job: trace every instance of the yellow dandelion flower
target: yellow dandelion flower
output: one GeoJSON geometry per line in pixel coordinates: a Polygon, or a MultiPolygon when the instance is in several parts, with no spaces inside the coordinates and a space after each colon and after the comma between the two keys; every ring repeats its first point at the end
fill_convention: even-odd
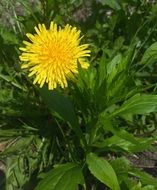
{"type": "Polygon", "coordinates": [[[20,60],[26,62],[22,64],[22,68],[28,68],[30,72],[29,76],[35,75],[34,84],[38,83],[41,88],[47,82],[49,89],[55,89],[58,85],[63,88],[67,87],[67,79],[74,77],[74,75],[78,73],[78,62],[82,68],[86,69],[89,67],[89,63],[84,58],[90,56],[90,50],[87,49],[89,45],[87,44],[80,45],[80,41],[82,37],[80,37],[81,31],[76,29],[76,27],[72,27],[67,24],[63,29],[59,27],[53,22],[51,22],[49,30],[48,28],[47,30],[44,24],[39,24],[38,27],[35,27],[36,34],[33,35],[29,33],[25,34],[29,38],[30,42],[24,41],[25,47],[21,47],[20,50],[24,52],[20,55],[20,60]]]}

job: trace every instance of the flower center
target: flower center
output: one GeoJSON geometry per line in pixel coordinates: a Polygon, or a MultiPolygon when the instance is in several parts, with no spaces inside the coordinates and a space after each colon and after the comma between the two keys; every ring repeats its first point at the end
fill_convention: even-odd
{"type": "Polygon", "coordinates": [[[57,41],[59,42],[54,43],[56,42],[52,42],[50,43],[45,45],[45,48],[42,47],[42,54],[41,59],[43,60],[47,60],[50,64],[54,64],[54,63],[61,65],[65,65],[69,64],[69,62],[73,61],[74,57],[73,56],[71,51],[70,53],[70,47],[68,48],[67,44],[65,42],[61,42],[57,41]]]}

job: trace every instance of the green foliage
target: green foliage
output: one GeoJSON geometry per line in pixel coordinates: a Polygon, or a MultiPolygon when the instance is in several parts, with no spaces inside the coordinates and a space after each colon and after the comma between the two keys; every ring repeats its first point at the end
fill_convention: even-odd
{"type": "Polygon", "coordinates": [[[39,1],[5,0],[0,1],[0,128],[0,158],[5,168],[6,180],[2,188],[9,190],[21,189],[52,190],[88,190],[92,189],[135,190],[155,190],[157,186],[156,178],[144,171],[142,167],[131,161],[130,157],[135,157],[145,151],[156,153],[157,93],[156,72],[157,50],[157,3],[151,1],[123,0],[119,1],[113,0],[93,0],[89,1],[77,0],[64,1],[44,0],[39,1]],[[69,81],[68,88],[49,91],[45,86],[41,89],[32,84],[32,79],[27,77],[27,73],[21,70],[21,63],[19,59],[19,49],[26,33],[30,32],[34,33],[34,26],[39,23],[45,23],[48,28],[52,20],[63,26],[68,23],[81,29],[85,43],[89,43],[91,51],[90,66],[88,70],[84,70],[79,67],[79,72],[74,81],[69,81]]]}
{"type": "Polygon", "coordinates": [[[49,173],[44,175],[44,178],[39,184],[36,188],[36,190],[43,190],[41,189],[50,190],[64,190],[68,189],[71,190],[75,190],[78,184],[83,184],[84,182],[83,176],[82,173],[80,166],[77,165],[72,163],[68,163],[66,164],[57,166],[51,171],[49,173]]]}
{"type": "Polygon", "coordinates": [[[113,9],[118,10],[120,9],[120,7],[119,3],[113,0],[109,1],[110,0],[103,0],[102,3],[103,5],[107,5],[113,9]]]}
{"type": "Polygon", "coordinates": [[[118,190],[120,189],[116,175],[111,165],[104,159],[97,157],[95,154],[91,153],[87,155],[87,162],[89,169],[93,175],[97,178],[103,183],[109,187],[114,190],[118,190]]]}
{"type": "Polygon", "coordinates": [[[152,44],[145,52],[142,58],[141,63],[144,64],[152,64],[156,62],[157,57],[156,57],[157,43],[156,42],[152,44]]]}
{"type": "Polygon", "coordinates": [[[156,112],[157,110],[157,96],[155,95],[141,95],[141,96],[138,94],[132,97],[128,100],[127,99],[126,104],[124,101],[124,104],[117,110],[111,114],[112,116],[115,115],[120,114],[118,115],[125,114],[147,114],[152,112],[156,112]]]}

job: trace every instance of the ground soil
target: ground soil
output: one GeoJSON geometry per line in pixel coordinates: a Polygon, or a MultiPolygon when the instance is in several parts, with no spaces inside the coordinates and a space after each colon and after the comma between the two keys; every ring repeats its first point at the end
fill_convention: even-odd
{"type": "Polygon", "coordinates": [[[157,177],[157,152],[144,151],[144,152],[136,154],[136,155],[129,157],[129,159],[131,162],[135,167],[143,169],[145,171],[155,177],[157,177]]]}

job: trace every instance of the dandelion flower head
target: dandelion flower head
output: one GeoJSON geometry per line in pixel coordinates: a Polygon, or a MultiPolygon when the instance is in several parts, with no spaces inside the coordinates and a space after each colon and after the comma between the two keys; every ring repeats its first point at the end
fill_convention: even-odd
{"type": "Polygon", "coordinates": [[[47,30],[44,24],[38,24],[38,27],[35,27],[36,34],[33,35],[29,33],[25,34],[29,38],[30,42],[26,41],[23,41],[25,47],[21,47],[20,50],[24,52],[20,55],[20,60],[23,61],[22,68],[29,68],[29,77],[34,76],[34,84],[38,83],[42,87],[46,83],[48,84],[48,88],[51,90],[57,87],[58,85],[64,88],[68,86],[67,79],[73,78],[78,72],[78,62],[82,68],[86,69],[89,67],[89,63],[86,61],[86,57],[90,56],[90,51],[88,48],[89,44],[84,44],[80,45],[81,37],[80,35],[81,31],[76,28],[71,26],[67,24],[64,28],[59,27],[53,22],[51,22],[49,30],[48,28],[47,30]]]}

